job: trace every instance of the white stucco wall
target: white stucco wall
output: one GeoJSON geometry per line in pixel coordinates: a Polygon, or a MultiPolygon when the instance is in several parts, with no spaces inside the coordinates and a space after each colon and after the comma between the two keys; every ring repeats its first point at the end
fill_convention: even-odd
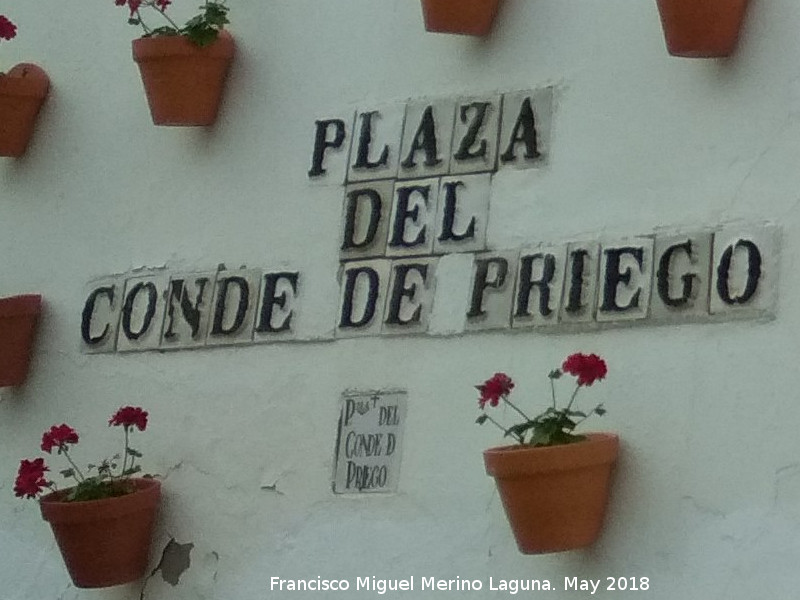
{"type": "MultiPolygon", "coordinates": [[[[53,84],[26,157],[0,161],[0,295],[41,292],[46,302],[30,377],[24,388],[0,390],[0,597],[11,600],[139,599],[140,584],[93,592],[72,588],[49,530],[34,502],[15,499],[11,490],[19,459],[37,455],[41,433],[54,423],[68,422],[83,434],[74,456],[84,463],[116,450],[117,434],[104,426],[109,414],[123,404],[141,405],[151,412],[151,426],[139,438],[146,470],[163,475],[165,496],[153,551],[154,567],[167,540],[194,544],[190,565],[175,587],[154,576],[143,593],[146,600],[298,598],[327,597],[324,593],[270,593],[269,578],[408,578],[551,579],[561,590],[565,575],[604,580],[607,576],[649,577],[648,592],[597,592],[598,597],[646,595],[656,600],[793,598],[797,589],[800,477],[796,398],[800,284],[794,265],[800,230],[800,65],[800,5],[792,0],[752,0],[738,52],[729,60],[686,60],[667,56],[654,1],[506,0],[492,36],[483,40],[425,33],[418,0],[230,0],[237,54],[218,124],[207,131],[152,127],[129,43],[135,33],[113,2],[66,4],[45,0],[0,6],[20,26],[17,40],[0,44],[2,68],[27,60],[45,67],[53,84]],[[771,221],[783,228],[775,320],[634,327],[579,333],[480,333],[450,337],[388,337],[207,349],[171,353],[81,354],[79,330],[85,283],[99,276],[162,265],[171,271],[216,269],[216,265],[294,268],[303,274],[304,327],[323,331],[335,319],[342,190],[340,183],[308,181],[314,121],[352,108],[412,98],[541,88],[556,88],[550,156],[545,168],[500,171],[493,180],[488,247],[513,248],[530,243],[640,234],[664,228],[771,221]],[[513,375],[521,395],[546,398],[546,373],[572,351],[596,352],[608,360],[609,378],[589,391],[610,412],[594,427],[618,432],[623,443],[606,527],[600,542],[590,550],[536,557],[518,554],[491,479],[484,474],[481,451],[502,441],[492,429],[475,427],[476,384],[499,370],[513,375]],[[340,393],[347,388],[405,388],[410,398],[398,494],[350,498],[332,495],[331,474],[340,393]]],[[[441,302],[459,304],[462,291],[454,288],[441,302]]],[[[586,592],[555,591],[549,598],[588,596],[586,592]]],[[[508,594],[485,590],[467,595],[487,599],[508,594]]],[[[452,596],[456,591],[402,596],[452,596]]],[[[329,597],[368,596],[354,591],[329,597]]]]}

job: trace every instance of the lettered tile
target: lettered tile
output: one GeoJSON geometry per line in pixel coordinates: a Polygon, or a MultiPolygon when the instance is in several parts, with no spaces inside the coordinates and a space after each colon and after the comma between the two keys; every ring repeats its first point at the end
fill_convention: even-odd
{"type": "Polygon", "coordinates": [[[344,111],[338,115],[317,118],[310,130],[309,139],[309,168],[307,175],[309,181],[316,184],[329,185],[340,185],[345,182],[348,168],[348,158],[355,117],[355,111],[344,111]]]}
{"type": "Polygon", "coordinates": [[[598,322],[644,320],[648,315],[653,269],[652,265],[653,247],[653,237],[635,237],[602,244],[600,259],[600,284],[596,318],[598,322]]]}
{"type": "Polygon", "coordinates": [[[518,168],[528,168],[538,166],[544,163],[550,150],[553,104],[553,88],[543,88],[542,89],[507,93],[503,95],[500,139],[498,148],[500,167],[511,166],[518,168]]]}
{"type": "Polygon", "coordinates": [[[262,271],[258,269],[238,269],[218,272],[214,289],[208,334],[206,344],[213,345],[243,344],[252,342],[254,324],[259,298],[259,294],[262,271]]]}
{"type": "Polygon", "coordinates": [[[84,302],[81,315],[81,352],[89,354],[114,352],[116,348],[117,335],[124,290],[125,276],[118,276],[98,279],[90,283],[85,287],[84,296],[84,302]]]}
{"type": "Polygon", "coordinates": [[[481,330],[509,328],[514,298],[515,278],[517,270],[518,250],[503,251],[474,254],[472,274],[470,288],[470,298],[465,330],[481,330]]]}
{"type": "Polygon", "coordinates": [[[377,335],[381,332],[391,268],[391,261],[384,259],[348,262],[341,265],[339,276],[340,287],[339,310],[336,331],[337,338],[377,335]]]}
{"type": "Polygon", "coordinates": [[[497,169],[497,148],[499,132],[500,111],[502,100],[500,95],[481,97],[465,97],[458,100],[456,107],[450,169],[450,174],[460,174],[491,172],[497,169]]]}
{"type": "Polygon", "coordinates": [[[352,138],[348,169],[348,182],[360,182],[370,180],[387,179],[396,177],[398,171],[400,147],[406,108],[405,103],[393,103],[361,109],[357,112],[352,138]]]}
{"type": "Polygon", "coordinates": [[[573,242],[568,244],[564,286],[560,312],[560,319],[563,324],[591,323],[595,321],[599,275],[600,244],[596,242],[588,242],[573,242]]]}
{"type": "Polygon", "coordinates": [[[282,270],[265,270],[261,278],[258,305],[256,312],[253,336],[255,342],[266,342],[291,340],[297,337],[295,326],[299,317],[302,313],[302,302],[300,297],[303,283],[301,271],[289,269],[282,270]]]}
{"type": "Polygon", "coordinates": [[[217,272],[205,272],[203,273],[178,273],[171,276],[166,297],[166,312],[161,340],[161,349],[181,349],[205,345],[212,308],[212,299],[217,272]]]}
{"type": "Polygon", "coordinates": [[[750,317],[773,316],[777,297],[778,260],[780,252],[780,229],[775,224],[763,224],[746,226],[731,226],[714,233],[713,249],[712,287],[710,297],[710,310],[712,314],[730,317],[750,317]]]}
{"type": "Polygon", "coordinates": [[[427,331],[435,293],[437,258],[398,259],[392,262],[382,328],[382,334],[404,334],[423,333],[427,331]]]}
{"type": "Polygon", "coordinates": [[[651,318],[655,320],[681,320],[705,317],[709,312],[710,268],[712,249],[712,233],[697,231],[684,234],[668,235],[657,235],[655,239],[653,287],[651,305],[651,318]]]}
{"type": "Polygon", "coordinates": [[[395,185],[388,229],[386,257],[402,257],[432,254],[436,229],[435,222],[439,191],[439,179],[426,179],[415,181],[398,181],[395,185]]]}
{"type": "Polygon", "coordinates": [[[340,230],[340,260],[362,259],[384,256],[386,247],[394,189],[394,179],[348,185],[345,190],[340,230]]]}
{"type": "Polygon", "coordinates": [[[567,243],[558,245],[543,245],[521,251],[518,262],[517,276],[512,325],[514,328],[552,326],[558,324],[565,276],[565,268],[567,256],[567,243]]]}
{"type": "Polygon", "coordinates": [[[165,311],[165,298],[170,276],[166,273],[158,273],[131,277],[126,280],[121,309],[121,314],[117,342],[117,350],[121,352],[147,350],[159,348],[165,311]]]}
{"type": "Polygon", "coordinates": [[[403,132],[398,178],[411,179],[444,175],[449,171],[455,112],[455,99],[439,99],[434,101],[417,100],[409,102],[407,106],[403,132]]]}
{"type": "Polygon", "coordinates": [[[440,184],[435,225],[436,227],[433,249],[434,254],[444,254],[456,252],[470,252],[486,250],[486,231],[489,213],[489,206],[491,191],[491,173],[481,174],[443,177],[440,184]]]}

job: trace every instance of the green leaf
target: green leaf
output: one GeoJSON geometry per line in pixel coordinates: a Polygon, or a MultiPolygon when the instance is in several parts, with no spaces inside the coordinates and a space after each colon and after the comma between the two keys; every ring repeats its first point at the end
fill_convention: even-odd
{"type": "Polygon", "coordinates": [[[570,416],[582,418],[587,418],[588,416],[587,414],[581,411],[568,411],[568,415],[570,416]]]}
{"type": "Polygon", "coordinates": [[[126,450],[128,455],[138,458],[142,458],[143,455],[138,451],[132,448],[127,448],[126,450]]]}
{"type": "Polygon", "coordinates": [[[529,430],[536,427],[536,423],[532,421],[521,423],[513,426],[506,430],[504,436],[507,437],[509,436],[520,437],[529,430]]]}
{"type": "Polygon", "coordinates": [[[604,408],[602,404],[600,404],[594,409],[594,413],[595,413],[600,416],[603,416],[607,412],[605,408],[604,408]]]}
{"type": "Polygon", "coordinates": [[[128,24],[137,26],[141,24],[141,23],[140,19],[139,19],[132,17],[128,19],[128,24]]]}
{"type": "Polygon", "coordinates": [[[62,476],[66,478],[73,477],[74,477],[75,473],[74,469],[73,468],[70,468],[59,471],[62,476]]]}
{"type": "Polygon", "coordinates": [[[481,414],[476,420],[475,422],[480,425],[482,424],[488,419],[488,415],[484,414],[481,414]]]}
{"type": "Polygon", "coordinates": [[[141,471],[141,466],[137,465],[128,469],[127,469],[123,472],[123,476],[127,476],[132,475],[141,471]]]}

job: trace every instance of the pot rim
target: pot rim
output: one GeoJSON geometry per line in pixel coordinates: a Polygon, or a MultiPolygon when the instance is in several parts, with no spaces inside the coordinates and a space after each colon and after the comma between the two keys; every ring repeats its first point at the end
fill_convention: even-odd
{"type": "Polygon", "coordinates": [[[0,298],[0,318],[14,317],[19,316],[33,316],[37,315],[41,312],[42,302],[42,296],[39,294],[25,294],[10,297],[0,298]]]}
{"type": "Polygon", "coordinates": [[[12,68],[0,78],[0,96],[27,97],[31,97],[42,99],[47,96],[49,89],[49,78],[45,71],[37,65],[32,63],[19,63],[12,68]]]}
{"type": "Polygon", "coordinates": [[[96,521],[115,518],[155,507],[159,503],[161,492],[161,482],[153,478],[130,478],[136,487],[136,491],[125,495],[102,499],[72,502],[65,502],[60,499],[73,488],[69,488],[52,492],[39,499],[40,509],[44,520],[55,523],[96,521]]]}
{"type": "Polygon", "coordinates": [[[207,46],[199,47],[189,41],[187,37],[182,35],[162,36],[144,38],[139,38],[132,41],[132,50],[134,61],[153,60],[167,57],[202,56],[227,60],[232,59],[235,49],[234,39],[226,29],[222,29],[219,33],[217,40],[207,46]]]}
{"type": "Polygon", "coordinates": [[[619,450],[619,439],[617,434],[605,432],[591,432],[584,434],[588,439],[575,443],[544,447],[534,447],[527,445],[511,445],[489,448],[483,452],[487,474],[501,478],[508,478],[535,473],[574,470],[600,465],[611,465],[616,461],[619,450]]]}

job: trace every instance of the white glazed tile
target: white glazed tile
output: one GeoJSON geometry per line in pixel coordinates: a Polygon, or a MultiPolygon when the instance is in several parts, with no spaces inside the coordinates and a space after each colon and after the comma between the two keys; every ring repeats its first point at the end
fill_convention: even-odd
{"type": "Polygon", "coordinates": [[[455,99],[439,99],[431,101],[419,100],[409,102],[407,106],[402,139],[398,177],[402,179],[416,179],[443,175],[449,172],[455,111],[455,99]]]}
{"type": "Polygon", "coordinates": [[[471,282],[469,294],[470,299],[465,328],[470,331],[509,328],[514,297],[518,255],[518,250],[503,251],[474,254],[471,282]]]}
{"type": "Polygon", "coordinates": [[[261,269],[238,269],[218,272],[214,289],[207,341],[207,345],[221,345],[251,343],[259,295],[262,273],[261,269]]]}
{"type": "Polygon", "coordinates": [[[345,189],[340,229],[340,260],[364,259],[382,256],[386,253],[387,233],[389,228],[394,187],[393,179],[349,185],[345,189]]]}
{"type": "Polygon", "coordinates": [[[177,273],[171,275],[166,298],[166,312],[161,339],[161,349],[180,349],[205,345],[212,311],[212,300],[217,272],[206,272],[204,273],[177,273]]]}
{"type": "Polygon", "coordinates": [[[529,249],[523,249],[519,254],[512,326],[516,328],[529,327],[553,326],[558,324],[565,276],[565,269],[567,254],[567,243],[558,245],[542,245],[529,249]]]}
{"type": "Polygon", "coordinates": [[[253,338],[255,342],[266,342],[290,340],[297,337],[296,323],[302,316],[302,297],[303,282],[302,275],[299,271],[288,269],[284,270],[264,270],[260,282],[259,299],[255,316],[253,338]]]}
{"type": "Polygon", "coordinates": [[[402,257],[432,254],[434,244],[439,187],[439,179],[426,179],[414,181],[397,181],[394,187],[393,199],[388,228],[388,235],[386,253],[386,257],[402,257]]]}
{"type": "Polygon", "coordinates": [[[600,258],[599,285],[596,318],[598,322],[641,320],[648,317],[653,268],[652,261],[654,241],[652,237],[634,237],[636,238],[621,239],[602,244],[600,258]]]}
{"type": "Polygon", "coordinates": [[[423,333],[427,331],[435,293],[437,258],[398,259],[392,262],[382,327],[382,334],[410,334],[423,333]]]}
{"type": "Polygon", "coordinates": [[[444,254],[456,252],[470,252],[486,250],[486,236],[491,190],[491,174],[481,174],[443,177],[440,184],[436,220],[436,228],[433,249],[434,254],[444,254]]]}
{"type": "Polygon", "coordinates": [[[710,295],[710,312],[715,315],[734,317],[764,317],[773,316],[777,299],[778,271],[780,248],[780,229],[774,224],[738,225],[726,227],[714,234],[713,247],[712,284],[710,295]]]}
{"type": "Polygon", "coordinates": [[[341,265],[339,277],[340,285],[339,307],[335,336],[339,338],[350,337],[360,337],[380,334],[389,284],[391,261],[384,259],[348,262],[341,265]]]}
{"type": "Polygon", "coordinates": [[[86,285],[84,295],[84,303],[81,314],[81,352],[89,354],[115,352],[117,337],[126,276],[117,277],[101,278],[86,285]]]}
{"type": "Polygon", "coordinates": [[[543,89],[507,93],[503,95],[501,126],[498,148],[499,162],[500,167],[528,168],[542,165],[546,160],[550,150],[553,106],[553,89],[548,87],[543,89]]]}
{"type": "Polygon", "coordinates": [[[655,320],[683,320],[689,318],[697,319],[709,315],[710,266],[712,250],[712,234],[707,231],[697,231],[684,234],[666,235],[657,235],[655,239],[653,284],[651,307],[651,318],[655,320]]]}
{"type": "Polygon", "coordinates": [[[560,321],[565,324],[590,323],[594,322],[596,314],[596,304],[599,276],[600,243],[590,241],[588,242],[572,242],[568,244],[564,286],[560,312],[560,321]]]}
{"type": "Polygon", "coordinates": [[[494,171],[497,167],[497,151],[500,115],[502,100],[500,95],[489,96],[463,97],[458,100],[456,107],[450,169],[451,174],[481,173],[494,171]]]}
{"type": "Polygon", "coordinates": [[[394,178],[398,171],[400,147],[406,108],[405,103],[393,103],[375,107],[364,108],[357,111],[349,156],[347,182],[353,182],[394,178]]]}
{"type": "Polygon", "coordinates": [[[121,308],[121,312],[117,343],[117,350],[121,352],[147,350],[159,348],[165,311],[165,299],[170,275],[166,273],[158,273],[131,277],[126,280],[121,308]]]}

